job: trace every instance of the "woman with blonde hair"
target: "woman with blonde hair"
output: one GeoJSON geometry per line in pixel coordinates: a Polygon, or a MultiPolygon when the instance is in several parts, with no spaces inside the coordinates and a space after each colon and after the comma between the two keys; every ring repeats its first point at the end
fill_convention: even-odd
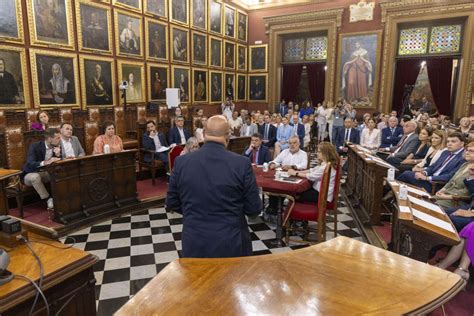
{"type": "Polygon", "coordinates": [[[433,130],[431,137],[431,145],[428,151],[423,159],[414,159],[416,164],[412,169],[412,171],[417,172],[423,172],[424,168],[434,164],[439,158],[442,153],[447,150],[446,145],[446,134],[444,131],[437,129],[439,130],[433,130]]]}

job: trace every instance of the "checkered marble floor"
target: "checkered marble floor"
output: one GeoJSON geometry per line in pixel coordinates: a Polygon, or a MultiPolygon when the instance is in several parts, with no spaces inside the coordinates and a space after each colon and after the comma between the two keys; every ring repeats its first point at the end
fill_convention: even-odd
{"type": "MultiPolygon", "coordinates": [[[[81,230],[71,235],[76,241],[74,247],[87,251],[96,255],[100,260],[94,267],[96,282],[96,300],[98,315],[111,315],[123,305],[170,262],[180,257],[181,243],[182,219],[180,214],[167,212],[162,208],[155,208],[103,222],[81,230]]],[[[260,217],[254,220],[249,221],[249,230],[251,234],[254,254],[258,255],[289,251],[306,246],[297,243],[278,249],[269,242],[275,238],[275,225],[265,222],[260,217]]],[[[338,234],[362,240],[361,234],[358,230],[348,209],[341,203],[339,208],[338,219],[338,234]]],[[[328,216],[328,228],[332,228],[332,218],[328,216]]],[[[327,239],[334,238],[333,232],[328,232],[327,239]]],[[[65,243],[72,243],[71,239],[67,239],[65,243]]]]}

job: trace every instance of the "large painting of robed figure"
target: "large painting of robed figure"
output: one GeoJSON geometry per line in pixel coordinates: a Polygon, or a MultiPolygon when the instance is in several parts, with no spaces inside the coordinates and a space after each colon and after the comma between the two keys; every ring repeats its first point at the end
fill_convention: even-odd
{"type": "Polygon", "coordinates": [[[19,106],[24,107],[25,103],[24,84],[24,75],[26,75],[26,65],[24,61],[24,53],[21,49],[11,48],[2,48],[0,45],[0,108],[11,107],[17,107],[19,106]]]}
{"type": "Polygon", "coordinates": [[[338,97],[344,99],[354,106],[363,107],[371,107],[375,105],[374,100],[378,79],[378,71],[379,33],[351,34],[345,34],[341,36],[340,47],[338,97]]]}

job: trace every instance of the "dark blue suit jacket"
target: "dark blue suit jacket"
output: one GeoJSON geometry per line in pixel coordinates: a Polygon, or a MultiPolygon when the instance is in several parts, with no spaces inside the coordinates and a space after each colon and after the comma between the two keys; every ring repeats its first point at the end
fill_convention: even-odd
{"type": "MultiPolygon", "coordinates": [[[[271,161],[273,159],[271,159],[269,150],[267,147],[263,146],[263,142],[261,147],[260,145],[260,147],[258,153],[257,161],[257,165],[263,165],[263,163],[267,162],[267,163],[271,161]]],[[[251,160],[252,160],[252,156],[253,154],[251,150],[249,155],[246,154],[246,153],[249,148],[248,146],[244,151],[243,155],[247,157],[251,160]]]]}
{"type": "Polygon", "coordinates": [[[268,142],[266,143],[261,143],[265,146],[270,147],[274,147],[274,145],[276,141],[276,135],[277,131],[276,127],[271,124],[265,124],[262,126],[258,126],[258,130],[260,134],[264,137],[264,136],[266,125],[269,125],[268,136],[268,142]]]}
{"type": "MultiPolygon", "coordinates": [[[[303,148],[304,144],[305,128],[303,124],[299,124],[298,122],[297,131],[297,135],[300,141],[300,148],[303,148]]],[[[294,124],[292,123],[289,125],[293,128],[294,128],[294,124]]]]}
{"type": "MultiPolygon", "coordinates": [[[[360,142],[360,133],[358,129],[354,128],[352,128],[349,137],[349,141],[354,144],[359,144],[360,142]]],[[[337,148],[344,146],[345,138],[345,133],[346,129],[344,128],[343,132],[339,133],[336,135],[335,144],[337,148]]]]}
{"type": "Polygon", "coordinates": [[[451,160],[443,169],[441,173],[436,176],[432,175],[442,166],[444,162],[451,153],[448,151],[444,151],[436,162],[430,166],[426,168],[426,172],[427,176],[431,176],[433,181],[438,181],[447,182],[451,179],[462,164],[466,162],[463,157],[464,150],[451,159],[451,160]]]}
{"type": "Polygon", "coordinates": [[[283,105],[279,104],[277,106],[277,112],[282,116],[286,115],[288,112],[288,107],[287,105],[281,106],[283,105]]]}
{"type": "Polygon", "coordinates": [[[249,159],[243,156],[230,152],[221,144],[213,142],[207,142],[197,151],[176,158],[174,167],[169,182],[166,203],[167,208],[183,214],[182,251],[184,257],[234,257],[252,255],[251,239],[245,215],[255,216],[260,213],[262,206],[254,174],[249,159]]]}
{"type": "MultiPolygon", "coordinates": [[[[31,144],[28,149],[27,158],[26,164],[23,167],[23,176],[29,173],[34,172],[38,172],[40,168],[40,164],[45,160],[46,151],[45,142],[46,141],[42,140],[31,144]]],[[[62,158],[61,153],[58,158],[62,158]]]]}
{"type": "MultiPolygon", "coordinates": [[[[146,131],[143,135],[142,139],[143,147],[148,150],[156,151],[156,147],[153,138],[149,137],[148,131],[147,133],[146,131]]],[[[158,137],[162,146],[168,146],[168,144],[164,135],[164,134],[158,132],[158,137]]],[[[145,162],[151,162],[153,157],[151,154],[145,154],[144,159],[145,162]]]]}
{"type": "Polygon", "coordinates": [[[403,135],[403,128],[400,126],[396,126],[395,129],[394,133],[392,133],[390,127],[383,128],[381,132],[381,148],[385,148],[393,146],[396,146],[399,142],[403,135]]]}
{"type": "MultiPolygon", "coordinates": [[[[175,143],[176,144],[181,144],[181,137],[179,133],[178,129],[175,125],[174,127],[170,129],[169,134],[169,143],[171,144],[175,143]]],[[[183,126],[183,130],[185,137],[186,141],[187,140],[192,136],[188,130],[184,127],[183,126]]]]}

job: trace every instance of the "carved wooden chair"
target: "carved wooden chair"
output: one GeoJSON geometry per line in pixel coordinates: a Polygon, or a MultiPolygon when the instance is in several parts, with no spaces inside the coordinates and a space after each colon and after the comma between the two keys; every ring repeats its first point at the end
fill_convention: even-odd
{"type": "Polygon", "coordinates": [[[72,125],[73,124],[73,120],[72,109],[70,108],[61,108],[59,111],[59,115],[61,124],[64,123],[68,123],[72,125]]]}
{"type": "Polygon", "coordinates": [[[26,117],[27,129],[30,130],[31,128],[32,123],[38,122],[37,121],[37,115],[39,111],[38,109],[29,109],[24,113],[26,113],[26,117]]]}
{"type": "Polygon", "coordinates": [[[92,121],[100,123],[100,109],[97,107],[89,107],[88,110],[89,121],[92,121]]]}
{"type": "MultiPolygon", "coordinates": [[[[118,106],[114,107],[114,119],[116,126],[116,134],[122,138],[123,145],[124,149],[129,149],[138,148],[138,142],[136,138],[137,136],[135,135],[135,138],[132,138],[131,133],[127,132],[126,128],[126,124],[124,108],[123,106],[118,106]]],[[[135,134],[134,130],[133,134],[135,134]]]]}
{"type": "Polygon", "coordinates": [[[139,175],[140,179],[143,179],[142,171],[145,169],[151,170],[150,171],[152,179],[152,185],[155,185],[156,174],[158,170],[165,170],[165,164],[160,160],[154,159],[155,151],[145,149],[143,146],[143,137],[142,137],[146,130],[146,126],[143,124],[139,124],[137,130],[139,147],[138,156],[138,161],[139,175]],[[151,159],[146,159],[146,158],[151,156],[151,159]]]}
{"type": "Polygon", "coordinates": [[[189,109],[187,105],[180,105],[181,111],[182,111],[182,115],[185,119],[186,120],[190,119],[189,118],[189,109]]]}
{"type": "Polygon", "coordinates": [[[170,122],[170,118],[168,113],[168,109],[166,105],[160,105],[158,109],[158,123],[168,123],[170,122]]]}
{"type": "Polygon", "coordinates": [[[141,105],[136,107],[137,115],[137,122],[142,123],[143,123],[147,121],[147,114],[146,105],[141,105]]]}
{"type": "Polygon", "coordinates": [[[0,110],[0,129],[2,129],[2,130],[6,128],[7,124],[6,115],[5,117],[5,112],[4,110],[0,110]]]}
{"type": "Polygon", "coordinates": [[[99,123],[95,121],[86,121],[85,123],[84,121],[85,135],[85,147],[86,155],[90,155],[93,153],[94,143],[95,139],[99,136],[99,123]]]}

